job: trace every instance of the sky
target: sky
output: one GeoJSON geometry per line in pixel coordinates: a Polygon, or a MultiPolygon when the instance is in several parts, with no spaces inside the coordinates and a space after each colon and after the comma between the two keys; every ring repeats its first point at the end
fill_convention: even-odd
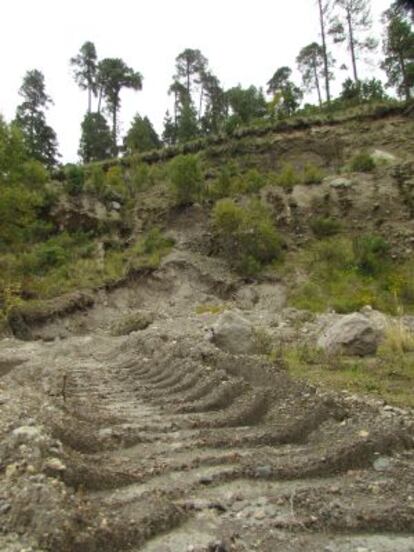
{"type": "MultiPolygon", "coordinates": [[[[125,134],[133,117],[137,112],[150,118],[158,132],[162,132],[162,124],[166,109],[172,105],[167,93],[174,72],[175,58],[184,48],[199,48],[209,61],[210,67],[226,89],[238,84],[264,86],[277,68],[283,65],[295,66],[295,58],[302,47],[318,39],[319,22],[314,0],[116,0],[1,0],[2,19],[3,23],[0,35],[0,73],[2,77],[0,88],[0,113],[9,121],[13,118],[19,101],[18,91],[27,70],[38,69],[45,74],[46,90],[54,102],[47,114],[48,123],[56,130],[63,162],[77,162],[81,121],[87,108],[87,94],[79,90],[73,79],[69,62],[86,40],[94,42],[99,58],[120,57],[130,66],[143,75],[143,90],[139,92],[123,90],[120,117],[121,135],[125,134]]],[[[381,28],[379,22],[380,14],[390,6],[390,0],[373,0],[374,35],[380,39],[381,28]]],[[[364,68],[364,76],[379,75],[375,62],[364,68]]],[[[347,75],[341,72],[337,78],[336,88],[347,75]]],[[[337,58],[347,54],[335,52],[337,58]]]]}

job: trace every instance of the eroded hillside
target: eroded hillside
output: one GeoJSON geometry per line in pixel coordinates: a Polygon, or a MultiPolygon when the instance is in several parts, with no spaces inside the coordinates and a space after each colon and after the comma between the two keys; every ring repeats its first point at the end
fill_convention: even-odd
{"type": "MultiPolygon", "coordinates": [[[[7,551],[91,551],[214,552],[246,551],[409,552],[414,546],[413,402],[414,360],[413,216],[414,172],[413,119],[401,114],[246,136],[202,150],[196,162],[197,198],[180,202],[170,186],[171,166],[161,161],[143,169],[142,163],[107,171],[103,185],[113,184],[116,194],[99,193],[88,172],[82,192],[60,195],[51,212],[66,235],[88,229],[82,252],[39,271],[36,277],[24,275],[2,302],[9,328],[0,344],[0,549],[7,551]]],[[[9,283],[22,271],[11,251],[2,261],[9,283]]],[[[63,247],[57,234],[54,247],[63,247]]],[[[68,182],[53,186],[67,190],[68,182]]]]}

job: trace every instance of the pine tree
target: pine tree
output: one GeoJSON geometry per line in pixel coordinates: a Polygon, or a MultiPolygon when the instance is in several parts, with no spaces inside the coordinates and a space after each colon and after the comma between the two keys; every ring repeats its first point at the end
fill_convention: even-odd
{"type": "Polygon", "coordinates": [[[382,69],[386,72],[388,79],[387,85],[391,87],[396,87],[398,94],[405,97],[406,101],[411,98],[411,92],[414,86],[414,33],[409,23],[394,10],[390,9],[385,14],[385,21],[387,22],[386,33],[383,44],[385,58],[381,65],[382,69]]]}
{"type": "Polygon", "coordinates": [[[125,148],[128,153],[148,151],[152,149],[156,149],[160,147],[160,141],[158,135],[148,117],[143,118],[138,114],[136,114],[133,120],[130,128],[124,139],[124,144],[125,148]]]}
{"type": "Polygon", "coordinates": [[[164,118],[164,127],[162,137],[163,143],[166,145],[171,146],[175,144],[177,140],[177,129],[176,125],[171,116],[168,110],[167,111],[164,118]]]}
{"type": "Polygon", "coordinates": [[[370,5],[370,0],[334,0],[334,4],[337,9],[337,14],[333,22],[330,32],[334,37],[335,43],[347,42],[347,46],[351,56],[353,76],[356,83],[359,79],[357,63],[361,53],[375,50],[377,46],[376,40],[367,34],[371,30],[372,24],[370,5]]]}
{"type": "Polygon", "coordinates": [[[79,154],[83,162],[85,163],[107,159],[111,156],[113,148],[113,143],[110,129],[104,116],[99,113],[87,113],[84,118],[81,125],[81,136],[79,150],[79,154]]]}
{"type": "Polygon", "coordinates": [[[98,73],[97,78],[101,93],[106,101],[108,110],[112,118],[112,129],[113,151],[114,156],[118,155],[117,142],[118,127],[117,124],[117,117],[121,104],[120,93],[123,88],[129,88],[133,90],[142,90],[142,77],[140,73],[127,66],[123,60],[118,58],[107,58],[98,63],[98,73]]]}
{"type": "Polygon", "coordinates": [[[88,41],[83,44],[77,56],[71,58],[70,63],[73,68],[74,79],[82,90],[87,90],[88,94],[88,113],[90,113],[92,108],[92,96],[96,96],[97,92],[97,55],[95,45],[91,42],[88,41]]]}
{"type": "Polygon", "coordinates": [[[23,80],[23,83],[19,91],[20,96],[22,96],[24,101],[17,107],[15,123],[22,132],[28,153],[30,157],[42,163],[47,167],[54,167],[57,163],[58,156],[59,158],[56,134],[52,128],[46,124],[45,110],[53,103],[50,97],[46,94],[45,87],[44,76],[40,71],[35,69],[27,72],[23,80]]]}
{"type": "MultiPolygon", "coordinates": [[[[324,54],[322,46],[315,42],[314,42],[303,48],[302,49],[296,59],[298,68],[302,75],[302,79],[305,90],[309,92],[316,90],[318,98],[319,104],[321,107],[323,101],[322,99],[321,82],[325,75],[324,54]]],[[[330,69],[333,64],[332,56],[329,56],[328,61],[328,68],[330,69]]],[[[329,70],[329,80],[331,80],[333,76],[329,70]]]]}

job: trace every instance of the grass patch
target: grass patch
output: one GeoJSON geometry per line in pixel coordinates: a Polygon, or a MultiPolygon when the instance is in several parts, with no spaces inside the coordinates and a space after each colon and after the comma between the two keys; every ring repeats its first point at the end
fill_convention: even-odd
{"type": "Polygon", "coordinates": [[[380,356],[363,359],[358,359],[327,355],[323,352],[309,346],[290,347],[283,351],[282,358],[288,372],[295,378],[302,379],[338,391],[342,390],[375,396],[395,405],[406,407],[414,407],[414,396],[412,392],[414,384],[414,354],[380,356]]]}
{"type": "Polygon", "coordinates": [[[381,237],[363,236],[356,241],[340,236],[325,239],[313,243],[305,249],[286,256],[284,265],[279,271],[285,275],[286,280],[297,281],[297,273],[307,275],[299,285],[293,285],[289,297],[290,306],[315,312],[322,312],[332,309],[339,313],[349,313],[360,309],[366,305],[390,314],[398,314],[400,304],[406,313],[414,312],[414,297],[412,279],[408,276],[414,272],[414,263],[413,259],[402,262],[393,261],[387,254],[388,249],[381,237]]]}
{"type": "Polygon", "coordinates": [[[195,309],[195,313],[198,315],[209,314],[215,315],[219,315],[221,314],[228,309],[228,305],[224,304],[213,304],[205,303],[203,304],[197,305],[195,309]]]}
{"type": "Polygon", "coordinates": [[[352,172],[371,172],[375,169],[376,165],[374,160],[371,155],[366,152],[361,152],[352,158],[350,164],[350,168],[352,172]]]}

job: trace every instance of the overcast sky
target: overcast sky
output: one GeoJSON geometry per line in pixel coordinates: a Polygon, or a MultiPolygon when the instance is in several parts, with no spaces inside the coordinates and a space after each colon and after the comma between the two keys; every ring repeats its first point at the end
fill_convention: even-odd
{"type": "MultiPolygon", "coordinates": [[[[3,29],[0,34],[0,72],[2,79],[0,90],[0,111],[8,121],[13,118],[19,100],[18,91],[26,70],[37,68],[44,73],[47,91],[56,104],[48,111],[48,121],[57,133],[63,161],[76,161],[81,121],[87,106],[87,94],[78,89],[72,78],[69,60],[86,40],[94,42],[100,59],[107,57],[119,57],[143,75],[143,90],[139,92],[124,91],[122,95],[121,130],[124,134],[135,112],[148,116],[160,132],[164,115],[171,101],[166,92],[171,82],[175,58],[184,48],[199,48],[208,59],[211,68],[226,88],[239,84],[264,86],[280,65],[294,66],[296,56],[301,48],[318,38],[318,19],[314,0],[54,0],[1,0],[3,29]]],[[[380,27],[378,23],[380,15],[390,4],[390,0],[373,0],[373,13],[376,23],[375,34],[379,38],[380,27]]],[[[366,76],[379,71],[374,65],[366,69],[366,76]]],[[[345,80],[346,73],[339,73],[337,81],[345,80]]]]}

